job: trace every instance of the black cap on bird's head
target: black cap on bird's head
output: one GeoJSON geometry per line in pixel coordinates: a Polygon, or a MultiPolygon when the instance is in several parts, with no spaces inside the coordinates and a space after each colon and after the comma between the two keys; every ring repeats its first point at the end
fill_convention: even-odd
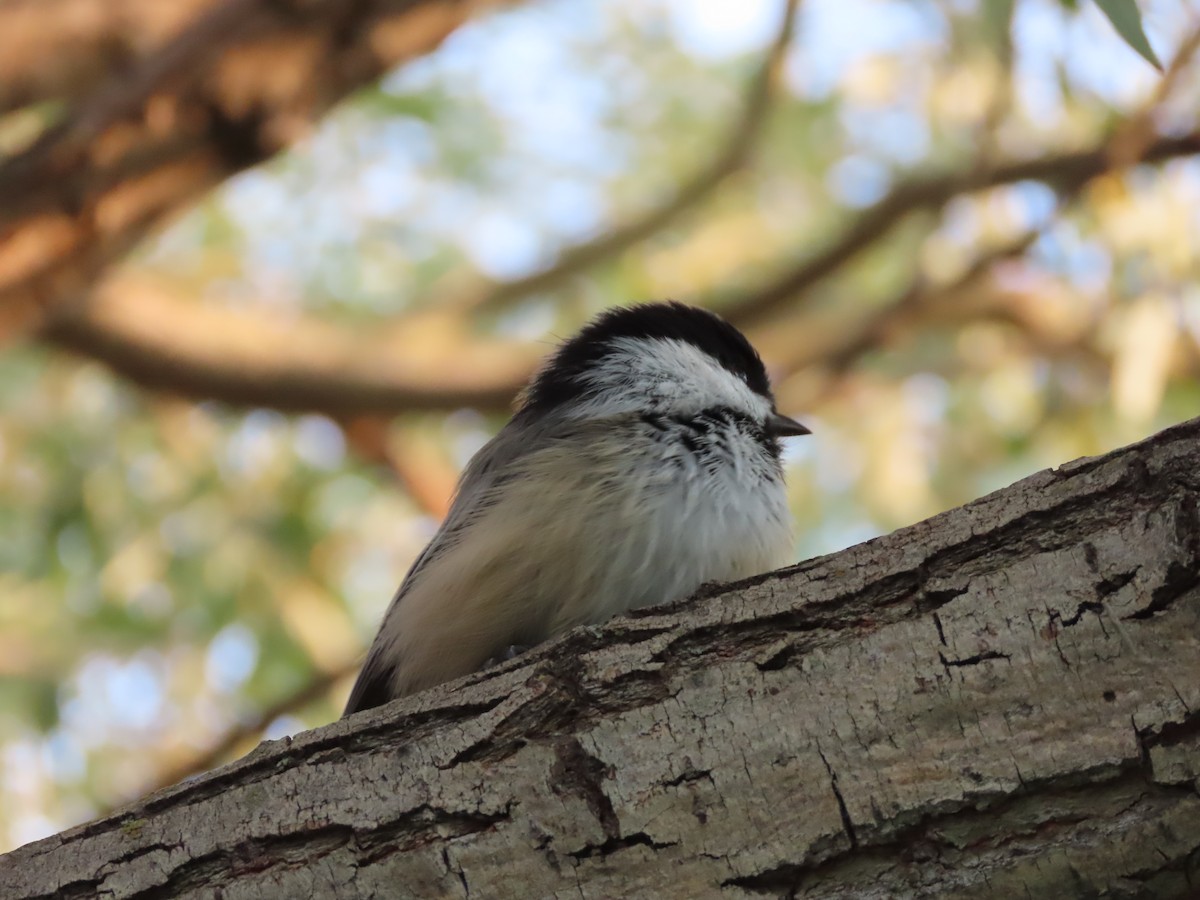
{"type": "Polygon", "coordinates": [[[737,328],[712,311],[672,301],[617,308],[602,313],[557,349],[522,395],[521,414],[542,414],[568,404],[587,401],[603,389],[602,371],[631,390],[637,382],[639,364],[657,348],[673,344],[691,346],[716,366],[728,373],[764,402],[767,430],[778,436],[809,434],[808,428],[774,411],[774,399],[765,366],[756,350],[737,328]]]}

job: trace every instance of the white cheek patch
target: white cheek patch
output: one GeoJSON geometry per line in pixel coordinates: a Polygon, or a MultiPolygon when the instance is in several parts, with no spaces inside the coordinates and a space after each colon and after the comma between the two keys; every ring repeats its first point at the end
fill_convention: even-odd
{"type": "Polygon", "coordinates": [[[584,375],[583,379],[592,390],[589,397],[579,403],[574,414],[580,417],[653,409],[681,414],[688,414],[716,406],[728,407],[761,420],[772,412],[769,401],[751,389],[744,381],[694,345],[675,339],[626,338],[616,338],[612,343],[614,350],[584,375]]]}

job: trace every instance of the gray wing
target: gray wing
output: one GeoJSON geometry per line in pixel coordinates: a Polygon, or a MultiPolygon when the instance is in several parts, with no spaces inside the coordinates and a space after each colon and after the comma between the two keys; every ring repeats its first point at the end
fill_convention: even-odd
{"type": "Polygon", "coordinates": [[[568,423],[558,417],[547,417],[534,423],[511,421],[472,458],[460,479],[449,513],[437,532],[409,569],[391,603],[346,704],[343,716],[382,705],[394,699],[392,686],[398,660],[391,655],[391,642],[385,639],[388,619],[411,587],[420,577],[422,570],[460,540],[472,523],[489,506],[491,493],[510,476],[516,462],[541,443],[543,437],[568,423]]]}

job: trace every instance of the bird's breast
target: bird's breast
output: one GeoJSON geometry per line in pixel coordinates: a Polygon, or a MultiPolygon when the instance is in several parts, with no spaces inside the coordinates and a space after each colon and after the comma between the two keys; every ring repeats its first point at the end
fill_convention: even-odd
{"type": "Polygon", "coordinates": [[[692,417],[645,416],[633,427],[593,447],[586,453],[586,484],[580,484],[577,511],[588,525],[563,525],[562,536],[573,534],[577,545],[567,555],[576,561],[582,581],[564,594],[579,594],[577,607],[569,604],[563,615],[573,623],[601,621],[631,608],[682,599],[704,583],[731,581],[774,569],[790,561],[793,548],[786,494],[776,446],[752,423],[734,415],[710,413],[692,417]]]}

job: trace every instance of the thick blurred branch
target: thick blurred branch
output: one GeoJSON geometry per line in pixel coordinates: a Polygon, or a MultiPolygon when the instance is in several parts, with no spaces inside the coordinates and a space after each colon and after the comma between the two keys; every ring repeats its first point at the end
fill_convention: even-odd
{"type": "Polygon", "coordinates": [[[42,333],[44,338],[59,346],[102,361],[119,374],[150,389],[243,405],[271,407],[289,411],[319,411],[339,416],[370,412],[470,407],[494,410],[506,409],[535,366],[544,348],[512,342],[469,339],[459,329],[442,327],[440,320],[411,317],[394,326],[363,331],[341,328],[312,317],[235,311],[202,301],[188,302],[171,296],[152,280],[123,274],[106,281],[85,308],[55,318],[42,333]]]}
{"type": "MultiPolygon", "coordinates": [[[[0,338],[10,337],[40,323],[48,315],[83,298],[100,272],[140,240],[153,227],[232,174],[263,161],[296,140],[337,101],[398,63],[430,51],[469,17],[500,0],[370,0],[349,4],[335,0],[227,0],[208,9],[171,39],[82,98],[64,119],[23,152],[0,163],[0,338]]],[[[20,31],[0,37],[0,58],[12,57],[20,31]]],[[[37,14],[21,4],[0,15],[37,14]]],[[[70,93],[75,80],[66,77],[63,89],[70,93]]]]}
{"type": "Polygon", "coordinates": [[[0,97],[0,114],[31,104],[47,101],[74,103],[115,72],[132,69],[205,11],[219,5],[222,0],[112,0],[8,0],[0,5],[0,97]]]}
{"type": "Polygon", "coordinates": [[[743,107],[731,124],[720,148],[703,169],[697,172],[662,203],[615,227],[592,240],[566,249],[553,265],[524,277],[481,286],[468,297],[448,298],[444,301],[472,308],[503,308],[536,293],[549,290],[600,262],[609,259],[658,232],[708,197],[729,178],[746,165],[763,130],[779,80],[783,61],[792,37],[798,0],[787,0],[779,30],[755,76],[751,79],[743,107]]]}

